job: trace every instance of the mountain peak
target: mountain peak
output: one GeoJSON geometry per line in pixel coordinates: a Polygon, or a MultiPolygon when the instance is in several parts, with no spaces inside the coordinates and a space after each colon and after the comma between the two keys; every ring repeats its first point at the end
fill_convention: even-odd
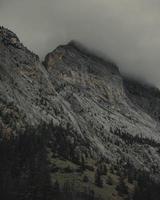
{"type": "MultiPolygon", "coordinates": [[[[0,26],[0,44],[1,44],[3,48],[0,49],[0,52],[6,48],[13,53],[17,55],[17,53],[18,53],[22,52],[21,53],[21,57],[23,57],[23,59],[27,59],[25,58],[28,53],[30,55],[30,59],[32,59],[32,58],[36,61],[37,61],[39,60],[39,56],[32,52],[26,47],[23,45],[16,34],[10,30],[2,26],[0,26]],[[20,49],[21,51],[19,51],[20,49]],[[19,52],[17,52],[18,50],[19,52]]],[[[3,57],[2,55],[1,57],[3,57]]]]}
{"type": "Polygon", "coordinates": [[[46,68],[52,68],[56,61],[56,63],[59,61],[65,62],[65,60],[71,64],[69,67],[73,65],[74,62],[76,66],[77,65],[81,65],[81,69],[85,69],[84,68],[87,70],[92,66],[93,72],[95,68],[100,72],[101,70],[102,72],[102,68],[106,68],[109,71],[114,74],[120,74],[119,70],[115,63],[102,57],[98,56],[93,52],[91,51],[86,47],[80,43],[76,41],[73,40],[71,41],[65,45],[61,45],[59,46],[54,50],[46,55],[46,56],[43,63],[46,68]],[[99,64],[101,67],[98,69],[96,63],[100,63],[99,64]]]}
{"type": "Polygon", "coordinates": [[[19,39],[16,34],[8,29],[3,27],[2,25],[0,28],[0,41],[6,46],[12,45],[13,46],[19,48],[21,48],[22,44],[21,44],[19,39]]]}
{"type": "MultiPolygon", "coordinates": [[[[80,173],[85,171],[89,176],[87,187],[90,185],[96,187],[94,179],[96,170],[103,169],[102,164],[107,165],[107,170],[111,169],[108,175],[116,178],[112,185],[116,188],[111,192],[118,195],[115,191],[117,187],[118,179],[121,175],[133,172],[134,175],[132,185],[138,180],[137,174],[141,171],[150,176],[155,181],[160,181],[160,96],[159,92],[148,89],[131,81],[123,80],[123,76],[119,73],[118,69],[114,63],[98,57],[77,43],[72,41],[66,45],[59,46],[45,57],[44,66],[36,56],[36,55],[23,46],[17,36],[12,32],[2,27],[0,29],[0,137],[0,141],[10,140],[15,139],[15,152],[21,149],[22,153],[27,152],[28,158],[28,162],[30,163],[32,152],[28,150],[31,144],[31,149],[37,149],[39,153],[33,153],[33,157],[39,155],[40,164],[35,157],[33,164],[33,168],[24,161],[24,167],[18,164],[19,157],[15,158],[14,154],[4,156],[0,156],[2,165],[2,169],[6,169],[6,174],[2,175],[4,181],[8,177],[8,173],[12,175],[13,167],[20,166],[19,171],[26,169],[26,177],[32,177],[32,169],[37,169],[37,166],[44,166],[42,162],[42,156],[47,162],[47,176],[53,181],[63,177],[65,181],[71,175],[76,175],[75,181],[83,180],[80,173]],[[45,150],[46,154],[41,153],[42,144],[38,138],[43,133],[42,141],[46,140],[45,150]],[[55,163],[61,163],[62,159],[68,161],[57,170],[55,163]],[[13,158],[16,165],[8,162],[8,158],[13,158]],[[68,166],[73,166],[73,171],[68,170],[68,166]],[[7,162],[3,162],[3,158],[7,158],[7,162]],[[36,141],[33,144],[29,141],[36,141]],[[18,141],[23,148],[20,148],[18,141]],[[67,171],[71,174],[68,177],[67,171]],[[35,143],[39,143],[39,148],[35,143]],[[12,167],[8,170],[8,165],[12,167]],[[29,169],[25,167],[29,165],[29,169]]],[[[22,181],[12,179],[11,186],[18,182],[25,184],[23,173],[21,173],[22,181]]],[[[106,172],[99,175],[104,181],[109,180],[106,172]]],[[[108,190],[108,184],[99,190],[102,193],[108,190]]],[[[26,187],[31,183],[30,179],[26,179],[26,187]]],[[[40,176],[46,174],[42,169],[40,176]]],[[[115,196],[111,199],[122,199],[115,196]]],[[[21,157],[21,151],[16,154],[21,157]]],[[[5,182],[7,183],[14,177],[10,178],[5,182]]],[[[9,152],[13,149],[9,147],[9,152]]],[[[80,181],[83,186],[84,181],[80,181]]],[[[106,199],[105,192],[104,199],[106,199]]]]}

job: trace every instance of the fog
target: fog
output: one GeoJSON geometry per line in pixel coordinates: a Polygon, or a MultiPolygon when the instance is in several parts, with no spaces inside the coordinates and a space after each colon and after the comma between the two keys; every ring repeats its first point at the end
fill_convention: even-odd
{"type": "Polygon", "coordinates": [[[16,33],[24,44],[42,58],[49,52],[55,49],[58,45],[67,43],[71,40],[75,40],[81,43],[95,53],[103,57],[108,57],[115,61],[123,73],[129,74],[132,76],[136,76],[160,87],[160,0],[0,0],[0,24],[10,29],[16,33]]]}

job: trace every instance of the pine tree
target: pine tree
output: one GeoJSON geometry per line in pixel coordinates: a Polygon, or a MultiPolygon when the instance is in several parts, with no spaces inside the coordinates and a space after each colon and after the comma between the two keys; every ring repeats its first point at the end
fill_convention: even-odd
{"type": "Polygon", "coordinates": [[[120,178],[119,183],[116,188],[120,195],[123,195],[128,194],[128,188],[125,183],[124,179],[121,177],[120,178]]]}
{"type": "Polygon", "coordinates": [[[101,177],[101,175],[98,169],[97,168],[95,175],[95,185],[99,187],[103,187],[103,181],[101,177]]]}

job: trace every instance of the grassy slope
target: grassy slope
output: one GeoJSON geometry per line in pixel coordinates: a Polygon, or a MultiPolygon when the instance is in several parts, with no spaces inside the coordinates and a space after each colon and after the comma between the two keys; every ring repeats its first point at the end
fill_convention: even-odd
{"type": "MultiPolygon", "coordinates": [[[[51,178],[53,185],[57,180],[62,188],[65,183],[71,184],[72,187],[76,189],[76,191],[80,192],[84,192],[87,188],[95,191],[95,196],[100,197],[105,200],[122,200],[126,197],[125,195],[121,196],[117,191],[116,188],[119,182],[119,178],[120,178],[117,174],[116,176],[116,171],[110,170],[110,166],[108,164],[107,169],[107,174],[102,176],[103,182],[103,187],[97,187],[95,184],[95,173],[97,166],[96,167],[96,162],[93,160],[87,160],[85,164],[89,165],[95,168],[93,169],[95,170],[90,170],[86,169],[82,171],[79,171],[80,166],[70,161],[61,159],[57,157],[52,156],[52,152],[50,151],[49,150],[48,155],[48,156],[51,168],[52,168],[52,165],[54,169],[56,168],[57,170],[53,170],[53,173],[51,170],[51,178]],[[86,176],[88,177],[88,181],[86,183],[84,180],[85,175],[86,176]]],[[[134,189],[133,185],[131,184],[125,179],[126,186],[128,187],[128,190],[131,194],[134,189]]]]}

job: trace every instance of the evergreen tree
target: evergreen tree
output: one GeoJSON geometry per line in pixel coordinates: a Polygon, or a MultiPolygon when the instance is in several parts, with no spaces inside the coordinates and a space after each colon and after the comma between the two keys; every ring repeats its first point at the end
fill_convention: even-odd
{"type": "Polygon", "coordinates": [[[120,195],[124,195],[128,194],[128,188],[125,183],[124,179],[123,179],[121,176],[118,184],[116,188],[118,192],[120,195]]]}
{"type": "Polygon", "coordinates": [[[95,175],[95,185],[99,187],[103,187],[103,181],[101,177],[101,174],[97,168],[95,175]]]}

